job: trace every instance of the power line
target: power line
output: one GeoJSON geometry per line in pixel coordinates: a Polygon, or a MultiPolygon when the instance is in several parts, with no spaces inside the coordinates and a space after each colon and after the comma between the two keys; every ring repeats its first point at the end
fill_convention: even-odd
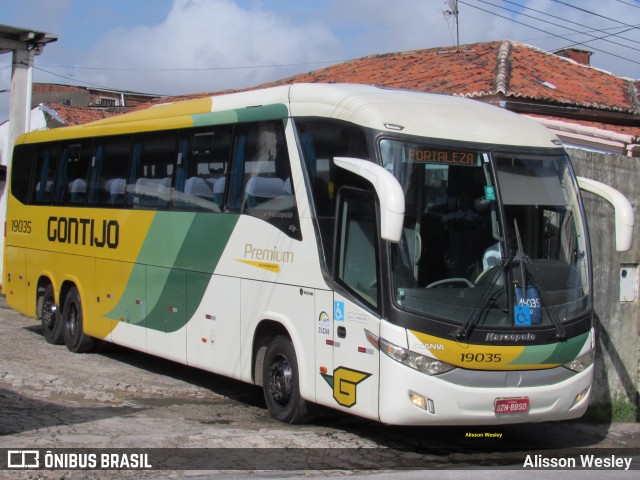
{"type": "MultiPolygon", "coordinates": [[[[594,28],[583,24],[558,16],[539,10],[508,0],[502,0],[503,2],[515,5],[524,9],[529,10],[554,18],[582,27],[587,28],[594,28]]],[[[619,36],[620,31],[616,36],[621,39],[626,40],[633,43],[638,43],[635,39],[619,36]]],[[[612,28],[607,29],[594,29],[588,32],[580,32],[583,33],[591,33],[592,31],[603,32],[612,28]]],[[[617,28],[623,28],[621,27],[614,27],[617,28]]],[[[636,27],[639,25],[635,25],[636,27]]]]}
{"type": "MultiPolygon", "coordinates": [[[[609,34],[601,37],[598,37],[591,40],[587,40],[585,43],[590,42],[597,40],[603,40],[607,37],[615,34],[609,34]]],[[[563,48],[567,48],[572,47],[578,45],[584,45],[584,43],[573,43],[573,44],[563,48]]],[[[619,33],[623,33],[625,32],[634,29],[631,27],[619,33]]],[[[590,48],[594,48],[591,45],[590,48]]],[[[613,55],[610,52],[609,55],[613,55]]],[[[629,48],[633,48],[631,47],[626,47],[629,48]]],[[[638,49],[633,49],[636,50],[638,49]]],[[[606,53],[608,52],[603,52],[606,53]]]]}
{"type": "Polygon", "coordinates": [[[626,2],[622,0],[615,0],[618,1],[620,3],[622,3],[636,8],[640,8],[640,5],[638,5],[626,2]]]}
{"type": "MultiPolygon", "coordinates": [[[[112,71],[139,71],[143,72],[158,71],[170,72],[173,71],[179,72],[200,71],[235,70],[247,69],[270,68],[274,68],[309,65],[326,64],[344,62],[344,60],[329,61],[268,65],[228,67],[179,68],[127,68],[105,67],[86,67],[53,65],[45,64],[33,65],[34,69],[72,82],[114,91],[114,88],[78,79],[69,75],[61,75],[40,67],[45,66],[51,68],[55,68],[83,70],[112,71]]],[[[163,94],[158,96],[168,96],[163,94]]]]}
{"type": "MultiPolygon", "coordinates": [[[[588,30],[583,32],[575,33],[564,33],[567,37],[575,35],[581,35],[584,33],[603,32],[603,33],[609,30],[620,29],[625,27],[611,27],[609,28],[598,29],[588,30]]],[[[524,42],[534,42],[538,40],[546,40],[550,38],[555,38],[555,35],[549,35],[551,36],[539,37],[532,38],[521,40],[524,42]]]]}
{"type": "MultiPolygon", "coordinates": [[[[608,31],[606,30],[611,30],[623,28],[625,28],[621,26],[616,26],[618,27],[612,27],[605,29],[594,29],[582,32],[574,33],[568,33],[564,34],[567,36],[571,36],[590,33],[597,32],[602,32],[604,33],[608,31]]],[[[555,34],[554,36],[549,36],[532,38],[527,40],[522,40],[525,41],[534,41],[547,39],[551,38],[555,38],[555,34]]],[[[623,31],[627,31],[630,29],[626,29],[623,31]]],[[[627,38],[625,37],[618,37],[621,38],[627,38]]],[[[618,32],[618,34],[620,33],[622,32],[618,32]]]]}
{"type": "Polygon", "coordinates": [[[638,27],[630,25],[615,19],[601,15],[591,11],[573,5],[565,2],[561,0],[550,0],[550,1],[561,4],[574,9],[602,18],[619,23],[625,26],[634,28],[638,28],[638,27]]]}
{"type": "MultiPolygon", "coordinates": [[[[112,87],[110,87],[80,80],[74,78],[69,76],[60,75],[34,65],[33,67],[34,69],[51,75],[69,80],[75,83],[80,83],[86,85],[92,86],[107,90],[119,90],[112,87]]],[[[169,95],[151,94],[160,97],[165,96],[169,95]]],[[[129,91],[127,90],[120,90],[123,91],[129,91]]]]}
{"type": "MultiPolygon", "coordinates": [[[[563,36],[538,27],[533,26],[499,14],[468,3],[464,1],[459,0],[459,4],[460,3],[484,12],[527,27],[567,41],[572,42],[572,40],[567,38],[563,36]]],[[[614,54],[610,52],[605,51],[592,46],[589,46],[590,49],[615,57],[640,65],[640,62],[633,60],[629,58],[614,54]]],[[[573,45],[586,45],[585,42],[578,42],[573,45]]]]}
{"type": "MultiPolygon", "coordinates": [[[[598,37],[585,32],[581,32],[573,28],[536,17],[494,4],[485,0],[476,0],[476,1],[517,14],[521,16],[529,18],[551,25],[587,35],[594,37],[590,40],[586,40],[585,43],[597,40],[603,40],[606,42],[614,44],[622,47],[631,49],[640,52],[640,49],[610,40],[606,40],[606,37],[617,35],[615,34],[608,34],[603,37],[598,37]]],[[[589,26],[570,21],[575,24],[585,28],[591,28],[589,26]]],[[[528,8],[513,2],[506,0],[502,0],[510,3],[528,9],[528,8]]],[[[546,13],[533,9],[529,9],[544,14],[546,13]]],[[[554,18],[561,18],[552,15],[548,15],[554,18]]]]}
{"type": "Polygon", "coordinates": [[[341,63],[348,60],[331,60],[329,61],[310,62],[283,64],[246,66],[224,67],[206,67],[196,68],[192,67],[176,68],[147,68],[125,67],[93,67],[71,66],[40,64],[40,66],[45,66],[51,68],[57,68],[83,70],[112,71],[130,71],[151,72],[155,71],[159,72],[204,71],[240,70],[245,69],[278,68],[297,66],[315,65],[324,64],[341,63]]]}

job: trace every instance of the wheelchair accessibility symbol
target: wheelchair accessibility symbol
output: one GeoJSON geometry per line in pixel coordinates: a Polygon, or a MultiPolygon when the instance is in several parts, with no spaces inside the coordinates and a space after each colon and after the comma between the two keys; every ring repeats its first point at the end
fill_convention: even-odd
{"type": "Polygon", "coordinates": [[[344,321],[344,302],[340,301],[335,301],[334,304],[334,320],[337,321],[344,321]]]}
{"type": "Polygon", "coordinates": [[[515,306],[514,309],[515,326],[529,326],[532,324],[531,311],[528,307],[524,306],[515,306]]]}

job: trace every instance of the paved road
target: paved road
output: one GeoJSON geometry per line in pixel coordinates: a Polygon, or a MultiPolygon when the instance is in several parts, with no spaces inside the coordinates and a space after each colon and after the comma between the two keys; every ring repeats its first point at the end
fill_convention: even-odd
{"type": "MultiPolygon", "coordinates": [[[[601,457],[635,455],[634,468],[640,468],[640,458],[630,448],[640,449],[640,424],[595,425],[582,422],[569,422],[501,427],[410,428],[390,427],[328,410],[321,410],[312,424],[300,426],[284,425],[272,419],[266,409],[259,388],[119,347],[109,346],[97,354],[72,354],[63,346],[52,346],[45,342],[38,324],[8,308],[0,298],[0,449],[38,449],[66,453],[75,448],[91,448],[97,454],[115,448],[128,448],[149,453],[154,462],[167,462],[174,451],[145,449],[229,449],[200,451],[180,450],[206,460],[205,464],[177,462],[174,470],[91,472],[91,478],[155,478],[206,477],[243,478],[251,471],[259,470],[262,478],[323,476],[332,475],[336,478],[358,475],[354,470],[363,469],[369,478],[388,478],[374,468],[409,467],[432,469],[473,468],[493,469],[521,467],[525,456],[547,448],[545,455],[561,457],[576,450],[601,457]],[[308,471],[335,466],[331,472],[308,471]],[[500,437],[486,437],[484,433],[499,433],[500,437]],[[274,474],[273,469],[285,470],[274,474]]],[[[86,478],[86,472],[57,470],[32,472],[0,471],[0,478],[86,478]]],[[[406,478],[436,478],[421,470],[402,474],[406,478]]],[[[618,475],[632,472],[599,471],[599,478],[618,475]]],[[[468,471],[464,474],[478,480],[478,471],[468,471]]],[[[511,479],[520,473],[511,471],[511,479]]]]}

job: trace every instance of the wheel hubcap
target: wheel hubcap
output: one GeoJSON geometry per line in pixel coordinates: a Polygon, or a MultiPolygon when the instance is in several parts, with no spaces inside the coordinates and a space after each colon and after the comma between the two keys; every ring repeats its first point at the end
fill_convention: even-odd
{"type": "Polygon", "coordinates": [[[273,399],[280,405],[285,405],[288,403],[291,396],[292,388],[292,372],[291,367],[286,358],[282,356],[278,356],[272,363],[270,368],[269,383],[269,388],[273,399]]]}
{"type": "Polygon", "coordinates": [[[42,320],[44,327],[50,330],[54,327],[55,323],[55,316],[57,309],[53,300],[49,298],[49,299],[45,300],[42,310],[42,320]]]}
{"type": "Polygon", "coordinates": [[[78,314],[77,310],[74,305],[70,309],[69,316],[69,320],[68,324],[70,333],[73,338],[76,334],[78,329],[78,314]]]}

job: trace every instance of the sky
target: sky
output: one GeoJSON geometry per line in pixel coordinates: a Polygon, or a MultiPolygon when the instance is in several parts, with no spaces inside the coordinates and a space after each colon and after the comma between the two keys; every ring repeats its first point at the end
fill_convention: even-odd
{"type": "MultiPolygon", "coordinates": [[[[0,0],[0,24],[52,33],[58,36],[58,41],[47,46],[34,62],[33,82],[41,82],[90,86],[164,95],[210,92],[232,88],[243,88],[367,55],[456,45],[455,17],[446,14],[455,0],[0,0]]],[[[571,45],[592,51],[591,65],[620,76],[640,79],[640,0],[458,0],[460,44],[499,40],[515,40],[550,51],[571,45]]],[[[0,55],[0,123],[8,118],[11,54],[0,55]]]]}

